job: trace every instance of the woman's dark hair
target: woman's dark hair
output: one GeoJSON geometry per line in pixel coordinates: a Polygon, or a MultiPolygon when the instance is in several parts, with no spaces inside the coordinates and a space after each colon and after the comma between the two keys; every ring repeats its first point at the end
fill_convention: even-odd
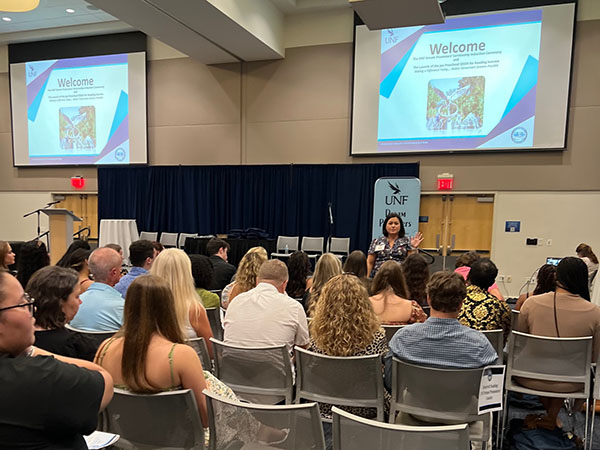
{"type": "Polygon", "coordinates": [[[45,329],[55,329],[64,327],[66,318],[62,310],[62,305],[69,297],[78,283],[78,274],[74,270],[56,266],[47,266],[42,268],[32,275],[27,285],[26,290],[29,295],[35,299],[35,303],[36,309],[34,315],[37,325],[45,329]]]}
{"type": "Polygon", "coordinates": [[[398,213],[391,213],[386,216],[386,217],[383,223],[382,228],[382,232],[385,237],[387,237],[388,233],[386,229],[387,224],[391,218],[397,218],[399,221],[400,225],[400,229],[398,235],[399,238],[403,238],[405,235],[405,229],[404,224],[402,219],[398,213]]]}
{"type": "Polygon", "coordinates": [[[557,286],[562,288],[573,294],[576,294],[589,301],[590,299],[590,295],[588,285],[588,272],[587,265],[579,257],[564,257],[559,263],[556,268],[557,286]]]}
{"type": "Polygon", "coordinates": [[[425,258],[420,255],[415,253],[416,254],[409,254],[402,264],[402,268],[408,289],[411,295],[411,299],[416,301],[421,305],[427,305],[427,298],[426,287],[429,280],[429,266],[425,258]]]}
{"type": "Polygon", "coordinates": [[[91,253],[91,250],[86,250],[81,248],[76,250],[70,255],[69,264],[69,268],[79,272],[83,269],[86,261],[89,257],[91,253]]]}
{"type": "Polygon", "coordinates": [[[576,251],[577,255],[583,257],[588,257],[592,263],[597,264],[599,263],[597,256],[594,253],[590,245],[583,243],[582,243],[577,246],[576,251]]]}
{"type": "Polygon", "coordinates": [[[196,254],[190,254],[189,257],[191,261],[192,275],[196,288],[208,290],[211,285],[214,275],[214,270],[213,265],[208,256],[196,254]]]}
{"type": "Polygon", "coordinates": [[[343,272],[353,274],[360,279],[367,277],[367,259],[364,253],[360,250],[356,250],[351,252],[346,261],[343,267],[343,272]]]}
{"type": "Polygon", "coordinates": [[[479,254],[478,254],[474,251],[470,251],[468,252],[463,254],[458,257],[457,258],[455,262],[455,268],[463,267],[464,266],[471,267],[473,263],[481,258],[479,254]]]}
{"type": "Polygon", "coordinates": [[[533,295],[537,295],[549,292],[555,291],[556,287],[556,266],[549,264],[544,264],[539,270],[537,276],[537,284],[533,292],[533,295]]]}
{"type": "Polygon", "coordinates": [[[33,240],[25,243],[21,247],[17,269],[17,279],[25,289],[29,280],[34,273],[41,268],[49,265],[50,261],[46,246],[42,241],[33,240]]]}
{"type": "Polygon", "coordinates": [[[371,287],[371,291],[374,296],[391,287],[393,291],[397,296],[407,299],[410,299],[410,293],[407,288],[405,278],[400,263],[393,261],[387,261],[381,266],[374,279],[371,287]]]}
{"type": "Polygon", "coordinates": [[[90,250],[90,245],[85,241],[77,239],[73,241],[70,245],[65,253],[56,264],[58,266],[67,268],[71,266],[70,259],[71,255],[75,250],[79,249],[90,250]]]}
{"type": "Polygon", "coordinates": [[[304,252],[300,251],[295,251],[289,256],[288,266],[289,280],[286,289],[288,295],[293,298],[302,298],[306,291],[306,283],[311,267],[308,255],[304,252]]]}

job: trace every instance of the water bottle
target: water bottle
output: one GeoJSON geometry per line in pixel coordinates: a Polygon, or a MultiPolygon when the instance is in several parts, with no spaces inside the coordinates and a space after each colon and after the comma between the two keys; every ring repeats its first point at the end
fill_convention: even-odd
{"type": "Polygon", "coordinates": [[[288,244],[286,244],[285,249],[285,254],[289,254],[289,248],[288,244]]]}

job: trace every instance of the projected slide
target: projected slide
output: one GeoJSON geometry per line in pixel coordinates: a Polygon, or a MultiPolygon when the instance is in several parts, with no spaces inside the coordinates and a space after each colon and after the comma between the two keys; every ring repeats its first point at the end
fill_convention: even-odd
{"type": "Polygon", "coordinates": [[[25,64],[27,107],[27,128],[28,156],[31,164],[125,164],[130,162],[129,141],[128,54],[116,54],[101,56],[30,62],[25,64]]]}
{"type": "Polygon", "coordinates": [[[377,135],[377,151],[507,148],[533,147],[539,57],[542,26],[542,10],[538,9],[484,15],[449,18],[444,24],[428,26],[382,30],[377,135]]]}

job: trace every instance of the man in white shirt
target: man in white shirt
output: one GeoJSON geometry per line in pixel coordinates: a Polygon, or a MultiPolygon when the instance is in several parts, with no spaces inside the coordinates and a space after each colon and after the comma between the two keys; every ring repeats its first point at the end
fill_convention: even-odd
{"type": "Polygon", "coordinates": [[[291,352],[294,345],[307,347],[309,343],[309,336],[306,315],[300,303],[286,295],[285,290],[288,280],[288,273],[286,265],[278,260],[269,260],[262,265],[257,276],[257,286],[253,289],[235,297],[234,301],[230,303],[223,323],[224,327],[224,339],[225,343],[243,347],[276,346],[285,344],[291,352]]]}

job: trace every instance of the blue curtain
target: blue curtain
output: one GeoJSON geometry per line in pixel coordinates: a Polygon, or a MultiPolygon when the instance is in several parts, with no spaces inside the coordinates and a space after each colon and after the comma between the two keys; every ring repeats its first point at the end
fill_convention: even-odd
{"type": "Polygon", "coordinates": [[[405,164],[286,165],[244,166],[185,166],[103,167],[98,168],[99,219],[136,219],[139,231],[180,232],[206,234],[227,233],[230,229],[263,228],[273,237],[280,235],[328,237],[330,230],[328,206],[331,202],[334,224],[331,232],[334,237],[351,237],[351,248],[366,251],[370,242],[374,183],[378,178],[386,176],[419,176],[419,163],[405,164]]]}

